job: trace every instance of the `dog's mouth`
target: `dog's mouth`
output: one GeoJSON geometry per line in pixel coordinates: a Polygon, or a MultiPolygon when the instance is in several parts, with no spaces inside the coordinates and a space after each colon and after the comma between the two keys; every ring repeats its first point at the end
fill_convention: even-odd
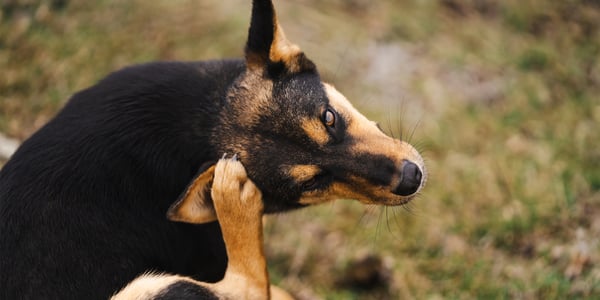
{"type": "Polygon", "coordinates": [[[298,203],[304,205],[310,205],[317,204],[339,199],[353,199],[365,204],[377,205],[394,206],[404,205],[411,201],[418,195],[425,185],[427,174],[423,164],[415,163],[407,160],[402,163],[401,172],[391,180],[387,180],[390,184],[374,184],[372,180],[369,180],[359,176],[351,175],[346,176],[342,179],[338,179],[328,172],[323,172],[316,175],[305,180],[301,185],[304,189],[298,203]]]}
{"type": "Polygon", "coordinates": [[[374,186],[364,179],[356,179],[345,187],[351,192],[344,198],[355,199],[364,204],[374,205],[395,206],[405,205],[413,200],[418,196],[425,185],[427,175],[425,170],[421,171],[421,168],[407,164],[404,170],[411,173],[401,175],[398,185],[374,186]]]}

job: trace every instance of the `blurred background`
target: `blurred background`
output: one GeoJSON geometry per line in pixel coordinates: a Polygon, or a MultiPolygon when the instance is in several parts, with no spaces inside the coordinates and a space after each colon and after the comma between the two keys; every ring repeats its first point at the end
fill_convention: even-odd
{"type": "MultiPolygon", "coordinates": [[[[600,298],[600,0],[545,1],[541,0],[417,0],[395,1],[346,0],[281,0],[274,3],[288,38],[300,46],[319,68],[323,78],[332,83],[361,111],[390,134],[410,141],[424,154],[430,175],[427,186],[420,197],[404,207],[369,207],[346,200],[268,218],[266,233],[269,267],[273,281],[301,299],[557,299],[600,298]]],[[[1,0],[0,21],[0,155],[4,161],[14,147],[52,117],[74,92],[92,85],[107,74],[128,65],[155,60],[195,60],[242,56],[250,13],[250,0],[179,0],[133,1],[1,0]]]]}

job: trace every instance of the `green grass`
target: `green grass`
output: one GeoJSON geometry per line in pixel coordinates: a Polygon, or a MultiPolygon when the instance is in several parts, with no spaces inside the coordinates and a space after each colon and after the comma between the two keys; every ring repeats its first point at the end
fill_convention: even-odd
{"type": "MultiPolygon", "coordinates": [[[[276,1],[280,19],[289,38],[300,45],[317,64],[325,79],[333,82],[355,105],[397,136],[402,133],[421,149],[427,160],[431,178],[422,196],[405,208],[366,207],[351,201],[341,201],[288,214],[270,217],[266,232],[272,280],[302,298],[347,299],[600,299],[600,55],[600,3],[596,1],[481,1],[459,0],[431,1],[276,1]],[[388,276],[382,285],[367,290],[340,284],[348,275],[348,269],[365,254],[379,257],[388,276]]],[[[73,93],[94,83],[111,71],[130,64],[154,60],[188,60],[241,56],[248,22],[249,1],[104,1],[92,2],[73,1],[54,6],[28,0],[23,6],[2,4],[0,34],[0,131],[22,140],[46,122],[73,93]]]]}

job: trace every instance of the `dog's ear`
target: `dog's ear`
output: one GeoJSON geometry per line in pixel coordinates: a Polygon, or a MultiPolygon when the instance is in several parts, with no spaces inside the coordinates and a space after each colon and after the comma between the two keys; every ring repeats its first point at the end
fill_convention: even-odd
{"type": "Polygon", "coordinates": [[[253,0],[251,21],[248,38],[245,50],[246,62],[248,69],[261,71],[266,69],[271,76],[276,76],[282,73],[296,73],[316,70],[314,63],[308,59],[300,49],[300,48],[286,39],[283,29],[279,26],[273,5],[271,0],[253,0]]]}
{"type": "Polygon", "coordinates": [[[214,175],[215,165],[213,164],[204,170],[201,170],[177,201],[170,207],[167,213],[167,217],[169,220],[194,224],[201,224],[216,221],[217,219],[216,215],[210,194],[210,187],[211,187],[214,175]]]}

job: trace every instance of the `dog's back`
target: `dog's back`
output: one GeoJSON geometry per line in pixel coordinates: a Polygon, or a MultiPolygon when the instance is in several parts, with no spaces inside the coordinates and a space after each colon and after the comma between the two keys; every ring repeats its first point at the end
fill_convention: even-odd
{"type": "Polygon", "coordinates": [[[35,298],[89,299],[88,291],[97,291],[99,295],[108,295],[139,274],[153,268],[178,274],[195,275],[199,280],[216,281],[222,276],[226,262],[222,239],[217,224],[195,225],[169,222],[165,217],[166,210],[186,186],[201,163],[211,159],[208,138],[219,104],[228,86],[244,68],[242,60],[201,63],[155,63],[131,67],[114,73],[96,85],[75,95],[58,115],[23,144],[0,172],[0,299],[35,298]],[[77,282],[77,290],[69,290],[71,278],[85,279],[77,282]]]}

